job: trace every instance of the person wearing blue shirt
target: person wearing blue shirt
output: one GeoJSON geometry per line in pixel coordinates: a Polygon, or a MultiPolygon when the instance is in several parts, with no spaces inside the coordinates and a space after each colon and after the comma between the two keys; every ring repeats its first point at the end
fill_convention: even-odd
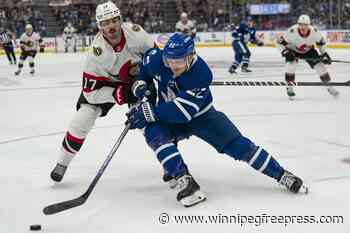
{"type": "Polygon", "coordinates": [[[229,69],[229,73],[236,73],[236,70],[242,62],[242,66],[241,68],[242,72],[251,72],[250,68],[248,70],[250,55],[251,57],[251,53],[247,45],[248,42],[255,44],[258,46],[263,46],[263,42],[257,39],[256,36],[256,32],[255,25],[253,21],[249,21],[249,23],[248,24],[244,23],[240,23],[239,26],[235,27],[232,33],[232,45],[235,55],[235,60],[229,69]]]}
{"type": "Polygon", "coordinates": [[[307,192],[307,189],[300,178],[285,170],[265,149],[256,145],[249,139],[242,134],[223,112],[217,110],[213,105],[213,98],[210,87],[213,77],[211,70],[205,61],[195,53],[193,38],[182,33],[175,33],[169,40],[163,50],[157,48],[147,51],[143,59],[139,75],[132,88],[133,94],[141,100],[140,104],[130,110],[127,114],[128,119],[126,123],[132,129],[144,129],[144,135],[147,143],[152,149],[163,168],[165,173],[163,177],[164,181],[171,181],[171,187],[178,189],[177,200],[186,207],[192,206],[206,200],[206,196],[200,189],[199,185],[192,176],[177,147],[177,142],[193,135],[202,139],[212,146],[220,153],[224,153],[236,160],[247,162],[250,166],[264,174],[275,179],[293,193],[307,192]],[[150,97],[151,92],[149,88],[153,82],[156,92],[155,98],[150,97]]]}

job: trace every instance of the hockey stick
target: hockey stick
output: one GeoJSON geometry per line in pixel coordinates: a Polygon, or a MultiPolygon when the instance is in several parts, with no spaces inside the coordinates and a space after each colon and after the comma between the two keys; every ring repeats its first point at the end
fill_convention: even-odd
{"type": "Polygon", "coordinates": [[[98,171],[97,175],[96,175],[86,191],[86,192],[79,197],[74,199],[54,204],[47,206],[43,209],[43,213],[46,215],[50,215],[70,209],[84,204],[87,200],[90,194],[91,194],[97,183],[100,178],[113,157],[130,128],[130,124],[128,123],[119,137],[117,141],[110,152],[102,165],[98,171]]]}
{"type": "MultiPolygon", "coordinates": [[[[287,86],[289,85],[285,82],[279,81],[214,81],[210,84],[213,86],[263,86],[287,86]]],[[[350,79],[349,81],[343,82],[330,82],[326,83],[322,82],[295,82],[294,86],[350,86],[350,79]]]]}
{"type": "Polygon", "coordinates": [[[331,60],[332,62],[341,63],[350,63],[350,61],[338,60],[331,60]]]}

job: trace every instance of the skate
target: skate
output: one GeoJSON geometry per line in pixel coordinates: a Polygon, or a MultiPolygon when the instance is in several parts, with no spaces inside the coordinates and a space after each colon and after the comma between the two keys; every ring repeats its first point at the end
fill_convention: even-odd
{"type": "Polygon", "coordinates": [[[35,70],[33,68],[30,72],[31,75],[34,75],[35,74],[35,70]]]}
{"type": "Polygon", "coordinates": [[[331,96],[332,95],[334,98],[338,98],[340,93],[332,86],[328,86],[330,87],[327,87],[327,90],[331,96]]]}
{"type": "Polygon", "coordinates": [[[15,76],[18,76],[21,72],[21,70],[16,70],[18,71],[15,71],[14,75],[15,73],[15,76]]]}
{"type": "Polygon", "coordinates": [[[249,69],[248,70],[248,65],[242,65],[241,71],[245,73],[248,73],[253,71],[249,69]]]}
{"type": "Polygon", "coordinates": [[[206,200],[206,197],[204,193],[200,191],[200,187],[196,181],[194,179],[189,173],[186,173],[181,176],[177,177],[176,176],[176,180],[179,191],[177,195],[177,200],[185,207],[190,207],[195,205],[206,200]]]}
{"type": "Polygon", "coordinates": [[[292,86],[287,86],[289,87],[286,87],[287,94],[290,100],[294,100],[294,99],[296,95],[292,86]]]}
{"type": "Polygon", "coordinates": [[[231,65],[231,66],[228,71],[229,73],[233,74],[237,73],[236,70],[237,67],[235,65],[231,65]]]}
{"type": "Polygon", "coordinates": [[[57,163],[55,167],[51,173],[50,176],[52,180],[56,182],[60,182],[62,180],[65,173],[67,169],[67,166],[62,165],[58,163],[57,163]]]}
{"type": "Polygon", "coordinates": [[[172,176],[166,173],[163,176],[163,182],[167,183],[169,185],[170,189],[175,189],[177,185],[177,183],[175,177],[172,176]]]}
{"type": "Polygon", "coordinates": [[[284,173],[281,178],[280,177],[279,183],[284,186],[290,191],[293,193],[302,193],[307,194],[309,191],[308,187],[306,187],[301,179],[290,172],[288,171],[284,171],[284,173]]]}

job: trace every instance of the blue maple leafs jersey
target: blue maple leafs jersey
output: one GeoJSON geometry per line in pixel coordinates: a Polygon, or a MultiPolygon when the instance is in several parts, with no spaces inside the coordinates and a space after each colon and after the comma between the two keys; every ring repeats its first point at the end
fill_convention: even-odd
{"type": "Polygon", "coordinates": [[[157,91],[157,98],[154,111],[156,117],[159,121],[169,123],[186,123],[208,111],[212,106],[212,95],[209,86],[212,81],[213,76],[210,69],[203,59],[198,56],[195,57],[189,69],[178,77],[174,77],[170,68],[165,65],[162,55],[163,51],[157,48],[147,51],[143,59],[143,63],[141,67],[138,79],[148,83],[153,81],[154,84],[157,91]]]}
{"type": "Polygon", "coordinates": [[[233,40],[236,41],[241,41],[245,43],[250,42],[255,43],[257,42],[256,35],[256,29],[253,27],[249,27],[247,24],[241,23],[239,26],[235,27],[232,33],[233,40]]]}

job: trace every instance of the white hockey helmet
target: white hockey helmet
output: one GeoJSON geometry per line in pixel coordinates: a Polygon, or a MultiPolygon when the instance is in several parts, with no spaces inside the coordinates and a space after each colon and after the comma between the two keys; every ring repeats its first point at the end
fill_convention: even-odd
{"type": "Polygon", "coordinates": [[[187,18],[188,16],[189,15],[185,12],[182,12],[180,16],[180,18],[187,18]]]}
{"type": "Polygon", "coordinates": [[[98,5],[97,4],[96,11],[96,18],[97,24],[100,28],[100,22],[106,20],[114,18],[119,16],[120,18],[121,16],[121,14],[119,8],[112,2],[109,1],[98,5]]]}
{"type": "Polygon", "coordinates": [[[310,17],[308,15],[302,14],[304,15],[300,15],[297,22],[299,24],[303,24],[310,25],[311,23],[310,17]]]}
{"type": "Polygon", "coordinates": [[[26,24],[25,29],[26,30],[33,29],[33,26],[30,24],[26,24]]]}

